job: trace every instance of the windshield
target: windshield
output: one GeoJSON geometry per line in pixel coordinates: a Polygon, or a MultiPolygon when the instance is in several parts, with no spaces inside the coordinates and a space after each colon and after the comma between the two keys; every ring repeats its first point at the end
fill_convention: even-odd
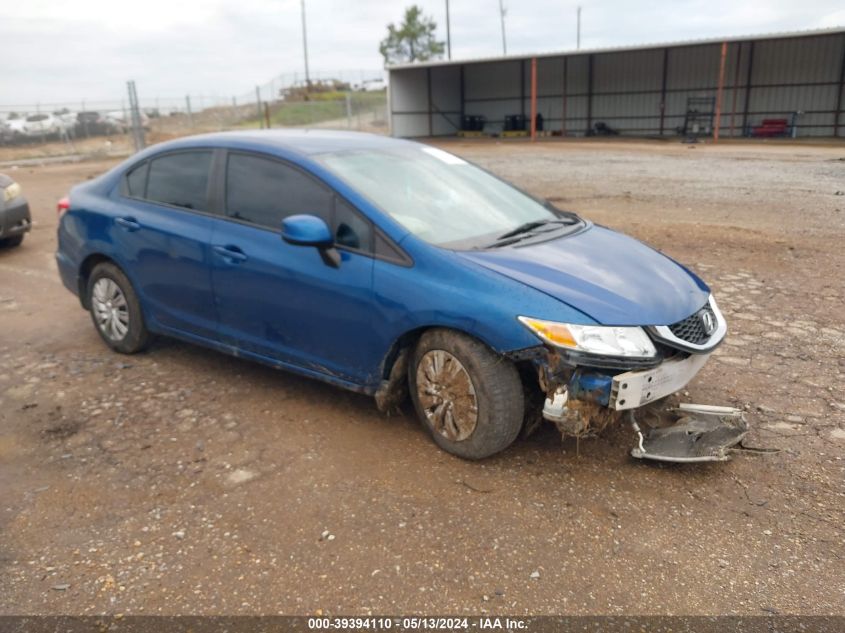
{"type": "Polygon", "coordinates": [[[490,245],[491,241],[528,224],[552,222],[559,219],[562,215],[552,207],[543,204],[481,169],[456,156],[432,147],[409,146],[397,148],[343,152],[322,155],[318,158],[323,164],[416,236],[435,245],[457,248],[470,248],[490,245]]]}

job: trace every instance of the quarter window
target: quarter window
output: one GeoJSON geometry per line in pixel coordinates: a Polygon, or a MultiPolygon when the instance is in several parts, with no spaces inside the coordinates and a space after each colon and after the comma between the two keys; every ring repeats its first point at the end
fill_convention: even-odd
{"type": "Polygon", "coordinates": [[[208,208],[207,196],[209,173],[212,156],[212,151],[191,151],[167,155],[151,160],[145,198],[149,201],[206,212],[208,208]]]}
{"type": "Polygon", "coordinates": [[[125,184],[127,196],[137,198],[143,198],[145,195],[146,182],[149,163],[146,162],[134,168],[127,174],[125,184]]]}
{"type": "Polygon", "coordinates": [[[364,218],[342,199],[336,197],[334,223],[333,222],[336,245],[366,252],[372,252],[372,230],[370,222],[364,218]]]}

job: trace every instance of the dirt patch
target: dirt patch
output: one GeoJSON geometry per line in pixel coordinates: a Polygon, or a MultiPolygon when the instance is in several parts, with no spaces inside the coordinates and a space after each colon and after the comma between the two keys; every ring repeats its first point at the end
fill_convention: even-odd
{"type": "Polygon", "coordinates": [[[692,467],[645,464],[627,456],[634,437],[626,426],[612,426],[596,439],[562,442],[550,424],[501,455],[477,464],[461,461],[439,451],[407,409],[390,417],[379,413],[371,399],[173,341],[159,341],[149,352],[132,358],[115,356],[104,347],[78,302],[60,285],[55,269],[55,202],[71,185],[109,167],[107,162],[19,169],[15,173],[33,204],[35,227],[21,248],[0,254],[0,613],[339,613],[660,614],[845,613],[842,481],[845,474],[845,293],[841,272],[845,267],[845,197],[835,195],[845,181],[843,145],[697,145],[585,141],[556,143],[445,143],[441,145],[602,224],[633,234],[688,265],[711,284],[730,325],[728,338],[681,399],[741,407],[752,425],[746,445],[781,450],[772,455],[745,455],[730,463],[692,467]]]}

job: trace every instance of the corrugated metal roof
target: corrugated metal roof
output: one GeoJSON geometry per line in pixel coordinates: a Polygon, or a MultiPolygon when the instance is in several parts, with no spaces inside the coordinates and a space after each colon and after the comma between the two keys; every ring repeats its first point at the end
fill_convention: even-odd
{"type": "Polygon", "coordinates": [[[610,47],[574,50],[564,50],[542,53],[470,58],[458,60],[436,60],[425,62],[417,62],[387,66],[387,71],[444,66],[509,61],[527,60],[535,57],[539,58],[621,52],[638,51],[671,47],[681,47],[711,44],[720,44],[724,42],[740,42],[810,37],[845,33],[845,26],[831,28],[785,32],[776,32],[763,34],[700,39],[658,43],[653,43],[631,46],[610,47]]]}

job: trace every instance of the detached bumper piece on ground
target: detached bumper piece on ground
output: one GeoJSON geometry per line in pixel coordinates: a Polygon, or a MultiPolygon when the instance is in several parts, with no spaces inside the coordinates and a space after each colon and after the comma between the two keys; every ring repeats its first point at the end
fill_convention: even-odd
{"type": "Polygon", "coordinates": [[[634,458],[679,463],[725,461],[730,460],[730,450],[742,441],[749,429],[747,422],[739,408],[692,404],[680,404],[677,409],[670,410],[675,416],[675,422],[671,426],[647,428],[644,432],[634,417],[633,410],[629,413],[631,423],[638,438],[638,445],[630,452],[634,458]]]}

